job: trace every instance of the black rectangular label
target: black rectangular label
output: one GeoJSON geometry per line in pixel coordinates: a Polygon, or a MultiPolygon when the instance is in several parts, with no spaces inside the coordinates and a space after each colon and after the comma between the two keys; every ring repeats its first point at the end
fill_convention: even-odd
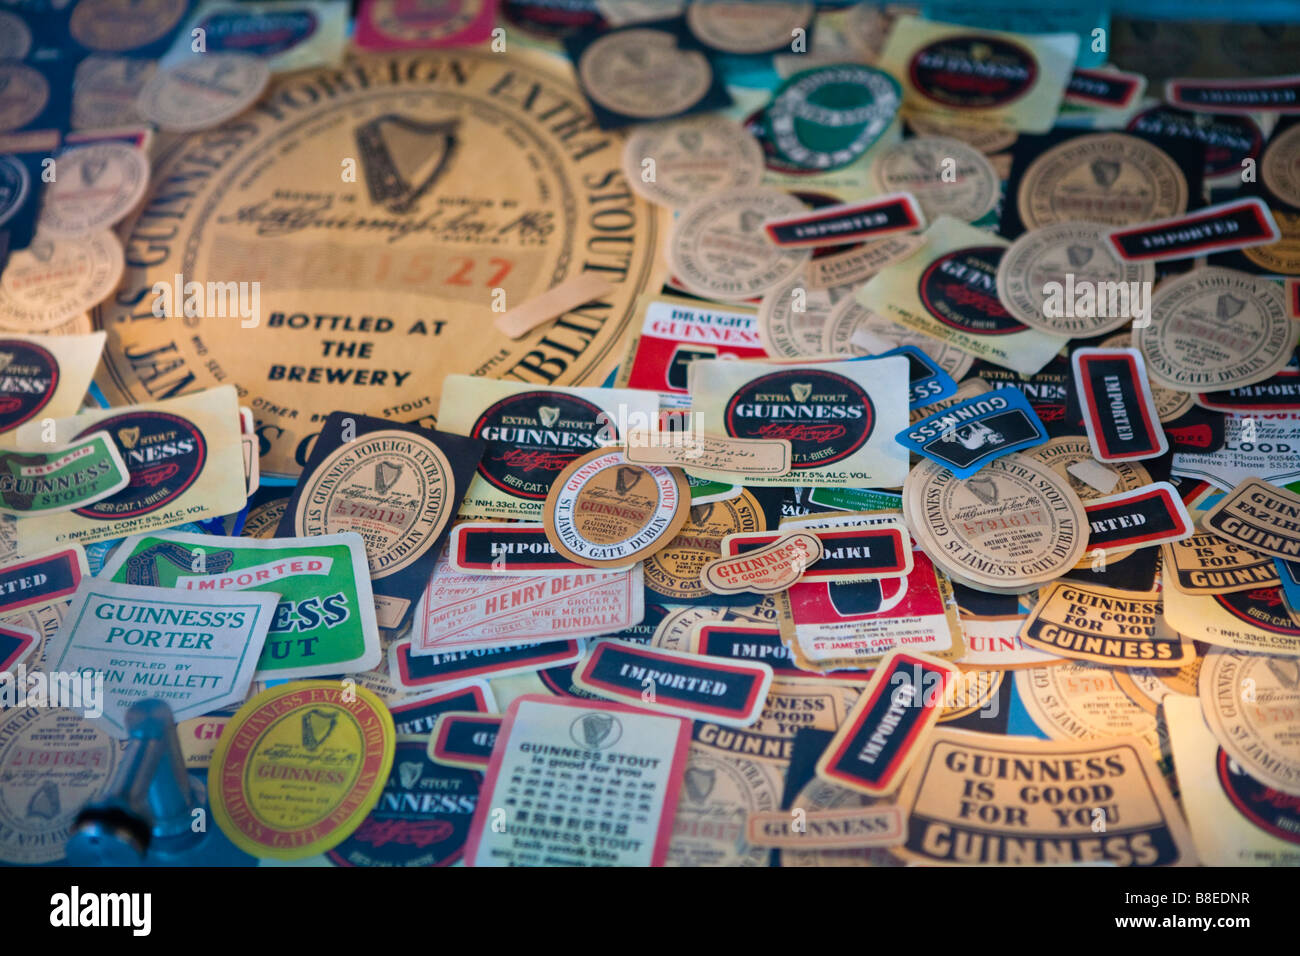
{"type": "Polygon", "coordinates": [[[765,230],[776,245],[793,246],[854,242],[880,235],[919,228],[921,224],[914,212],[911,203],[901,197],[884,202],[874,201],[843,206],[829,207],[823,211],[814,211],[793,221],[783,220],[766,224],[765,230]]]}
{"type": "Polygon", "coordinates": [[[1102,461],[1161,454],[1165,446],[1156,430],[1156,422],[1144,394],[1136,363],[1129,354],[1110,357],[1095,355],[1076,356],[1079,366],[1079,392],[1083,406],[1082,411],[1091,427],[1102,461]]]}
{"type": "Polygon", "coordinates": [[[1184,258],[1206,253],[1274,241],[1277,235],[1258,201],[1249,200],[1229,204],[1158,225],[1115,231],[1109,234],[1110,240],[1121,258],[1132,260],[1164,260],[1184,258]]]}
{"type": "Polygon", "coordinates": [[[40,602],[47,602],[69,597],[76,589],[82,575],[73,549],[33,561],[28,561],[3,569],[0,573],[0,614],[6,614],[20,608],[40,602]]]}
{"type": "Polygon", "coordinates": [[[1181,532],[1184,528],[1180,516],[1175,510],[1167,490],[1156,488],[1147,493],[1108,504],[1097,506],[1085,502],[1085,509],[1090,527],[1089,548],[1117,548],[1143,546],[1150,543],[1152,539],[1166,539],[1181,532]]]}
{"type": "Polygon", "coordinates": [[[727,717],[746,716],[754,709],[756,697],[762,688],[763,675],[743,665],[725,666],[694,662],[636,647],[624,647],[608,642],[601,642],[580,669],[581,681],[599,690],[605,689],[640,698],[643,693],[651,693],[657,702],[703,713],[727,717]]]}
{"type": "Polygon", "coordinates": [[[438,716],[448,711],[484,711],[484,702],[479,689],[474,686],[439,696],[402,705],[389,705],[398,735],[426,735],[432,732],[438,716]]]}

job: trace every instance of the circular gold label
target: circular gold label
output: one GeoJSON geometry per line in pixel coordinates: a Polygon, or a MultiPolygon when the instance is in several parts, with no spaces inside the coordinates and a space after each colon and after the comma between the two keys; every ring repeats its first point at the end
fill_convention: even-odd
{"type": "Polygon", "coordinates": [[[738,606],[720,607],[705,605],[691,605],[672,611],[659,622],[650,642],[651,646],[662,649],[689,651],[692,634],[698,624],[709,622],[736,622],[760,624],[776,627],[778,622],[774,598],[766,594],[759,603],[751,606],[738,606]]]}
{"type": "Polygon", "coordinates": [[[162,38],[176,26],[189,7],[187,0],[80,0],[74,9],[68,23],[69,34],[83,46],[100,52],[118,52],[132,50],[162,38]]]}
{"type": "Polygon", "coordinates": [[[1216,648],[1205,656],[1199,678],[1199,694],[1207,723],[1224,750],[1253,778],[1293,796],[1300,796],[1300,658],[1236,652],[1216,648]]]}
{"type": "Polygon", "coordinates": [[[254,103],[266,88],[271,74],[267,63],[259,57],[242,53],[213,53],[193,56],[181,62],[160,68],[141,89],[135,105],[142,116],[167,131],[188,132],[209,129],[237,116],[254,103]]]}
{"type": "Polygon", "coordinates": [[[1151,714],[1156,714],[1163,699],[1171,693],[1195,697],[1198,692],[1198,679],[1204,657],[1197,656],[1177,670],[1145,668],[1113,668],[1117,685],[1136,703],[1151,714]]]}
{"type": "Polygon", "coordinates": [[[32,35],[24,20],[18,14],[0,10],[0,60],[21,60],[26,56],[32,45],[32,35]]]}
{"type": "Polygon", "coordinates": [[[278,536],[277,530],[288,504],[289,496],[269,500],[251,508],[247,514],[241,536],[262,539],[274,538],[278,536]]]}
{"type": "Polygon", "coordinates": [[[798,274],[811,257],[810,249],[784,249],[771,242],[763,228],[763,222],[769,219],[797,215],[806,211],[804,204],[789,194],[770,188],[741,188],[701,198],[679,214],[669,240],[668,257],[674,277],[690,291],[700,296],[727,301],[740,301],[759,296],[798,274]]]}
{"type": "Polygon", "coordinates": [[[452,37],[471,26],[483,10],[483,0],[458,0],[452,3],[429,0],[373,0],[368,5],[369,25],[389,39],[402,43],[429,42],[452,37]]]}
{"type": "Polygon", "coordinates": [[[302,482],[295,518],[295,533],[310,536],[356,531],[363,538],[372,579],[387,577],[413,564],[431,547],[453,515],[454,506],[448,499],[455,483],[451,468],[440,447],[409,431],[383,430],[362,435],[332,451],[302,482]],[[378,470],[383,467],[383,492],[379,492],[378,470]]]}
{"type": "Polygon", "coordinates": [[[683,207],[700,198],[728,189],[758,185],[763,173],[763,152],[758,140],[739,124],[718,115],[708,114],[639,127],[628,137],[623,154],[624,171],[633,190],[652,202],[674,208],[683,207]]]}
{"type": "Polygon", "coordinates": [[[666,118],[687,111],[707,94],[713,82],[713,71],[707,57],[697,50],[680,49],[672,33],[652,29],[630,28],[609,33],[597,39],[582,51],[577,64],[578,74],[589,97],[602,107],[622,115],[644,119],[666,118]]]}
{"type": "Polygon", "coordinates": [[[1078,222],[1063,222],[1025,232],[1005,251],[997,271],[998,297],[1006,308],[1023,324],[1053,334],[1076,338],[1088,338],[1118,329],[1138,317],[1132,293],[1154,280],[1155,269],[1152,263],[1124,263],[1105,244],[1106,225],[1078,222]]]}
{"type": "Polygon", "coordinates": [[[1166,152],[1136,137],[1118,133],[1100,133],[1071,138],[1045,151],[1030,164],[1022,176],[1018,193],[1018,208],[1025,228],[1032,229],[1067,221],[1084,221],[1118,226],[1171,217],[1186,210],[1188,195],[1187,181],[1177,163],[1166,152]]]}
{"type": "Polygon", "coordinates": [[[1286,276],[1300,276],[1300,213],[1272,207],[1270,210],[1281,234],[1280,240],[1270,244],[1255,246],[1240,250],[1242,255],[1258,266],[1273,273],[1286,276]]]}
{"type": "Polygon", "coordinates": [[[1027,593],[1071,570],[1084,554],[1087,543],[1087,519],[1079,498],[1055,473],[1024,454],[1012,454],[993,461],[971,477],[961,481],[940,464],[926,460],[910,471],[903,488],[903,505],[909,528],[921,547],[939,567],[952,570],[962,579],[1006,593],[1027,593]]]}
{"type": "Polygon", "coordinates": [[[158,69],[156,61],[116,56],[90,55],[77,65],[72,96],[72,125],[79,129],[103,129],[140,123],[141,119],[135,104],[140,91],[158,69]]]}
{"type": "Polygon", "coordinates": [[[738,497],[722,501],[690,506],[688,519],[674,538],[663,548],[644,561],[643,566],[646,586],[671,599],[686,600],[701,598],[711,593],[703,584],[700,573],[706,564],[720,556],[722,539],[732,533],[767,530],[761,506],[749,491],[744,491],[738,497]]]}
{"type": "Polygon", "coordinates": [[[851,296],[855,286],[808,289],[805,277],[800,273],[766,294],[760,302],[757,319],[760,338],[768,354],[775,357],[794,358],[821,355],[824,328],[836,304],[851,296]]]}
{"type": "Polygon", "coordinates": [[[45,332],[76,318],[102,301],[116,288],[123,273],[124,258],[122,245],[112,231],[101,230],[90,235],[68,239],[51,239],[38,236],[27,248],[13,253],[0,279],[0,327],[22,332],[45,332]]]}
{"type": "Polygon", "coordinates": [[[575,460],[557,477],[548,494],[544,511],[545,531],[553,547],[575,562],[594,567],[616,567],[648,557],[664,547],[677,535],[689,516],[689,484],[680,469],[629,464],[620,450],[594,451],[575,460]]]}
{"type": "Polygon", "coordinates": [[[1289,317],[1284,292],[1276,282],[1231,269],[1208,267],[1162,281],[1151,301],[1152,318],[1149,327],[1136,330],[1133,338],[1144,357],[1150,381],[1180,392],[1200,392],[1230,389],[1267,380],[1287,365],[1296,345],[1298,326],[1289,317]]]}
{"type": "Polygon", "coordinates": [[[74,238],[111,226],[127,215],[143,197],[149,181],[149,162],[143,151],[125,143],[108,141],[73,148],[60,154],[56,159],[57,178],[44,189],[38,230],[49,238],[74,238]]]}
{"type": "Polygon", "coordinates": [[[38,70],[20,63],[10,62],[0,62],[0,133],[22,128],[41,114],[49,101],[50,91],[48,82],[38,70]]]}
{"type": "Polygon", "coordinates": [[[672,825],[672,834],[665,866],[727,866],[766,867],[770,856],[770,850],[750,846],[745,840],[748,813],[779,809],[780,769],[755,760],[715,754],[705,747],[691,746],[672,825]]]}
{"type": "Polygon", "coordinates": [[[397,740],[392,716],[379,697],[362,687],[348,687],[336,681],[296,681],[264,691],[243,705],[226,726],[217,743],[208,774],[208,785],[214,818],[231,841],[253,856],[298,860],[331,849],[354,831],[377,804],[391,770],[397,740]]]}
{"type": "Polygon", "coordinates": [[[1000,180],[984,153],[957,139],[939,136],[920,136],[899,142],[878,156],[872,167],[872,175],[881,193],[912,192],[930,221],[944,214],[966,222],[976,221],[995,207],[1000,191],[1000,180]]]}
{"type": "MultiPolygon", "coordinates": [[[[1195,405],[1194,394],[1169,389],[1152,382],[1148,382],[1159,420],[1163,423],[1174,421],[1192,409],[1195,405]]],[[[1133,335],[1126,331],[1106,338],[1100,345],[1104,348],[1126,348],[1133,347],[1133,335]]]]}
{"type": "Polygon", "coordinates": [[[1070,474],[1069,467],[1083,461],[1094,461],[1089,441],[1085,436],[1060,436],[1023,453],[1049,468],[1069,486],[1079,499],[1086,502],[1136,489],[1151,483],[1153,479],[1140,462],[1124,461],[1106,463],[1105,466],[1115,473],[1118,479],[1116,485],[1111,491],[1103,493],[1070,474]]]}
{"type": "MultiPolygon", "coordinates": [[[[818,849],[800,850],[786,849],[781,851],[781,866],[786,867],[836,867],[859,866],[886,867],[903,865],[885,848],[858,848],[854,849],[818,849]]],[[[810,812],[859,808],[890,804],[892,800],[874,798],[822,780],[814,776],[800,791],[790,806],[810,812]]]]}
{"type": "Polygon", "coordinates": [[[1293,206],[1300,207],[1300,124],[1291,127],[1269,141],[1260,163],[1260,171],[1264,184],[1279,198],[1293,206]]]}
{"type": "Polygon", "coordinates": [[[756,4],[749,0],[697,0],[687,7],[686,20],[689,28],[696,38],[710,47],[734,54],[756,54],[790,49],[797,29],[806,29],[813,15],[815,5],[810,2],[780,2],[769,0],[756,4]]]}
{"type": "Polygon", "coordinates": [[[970,369],[974,361],[973,356],[933,337],[911,330],[862,306],[850,295],[839,302],[829,316],[823,328],[821,354],[863,356],[907,345],[918,347],[955,380],[960,380],[970,369]],[[863,345],[864,341],[878,341],[882,347],[872,350],[863,345]],[[855,340],[855,332],[866,333],[855,340]]]}
{"type": "Polygon", "coordinates": [[[305,462],[310,442],[328,411],[338,408],[408,421],[433,414],[446,373],[468,372],[544,385],[598,380],[611,368],[641,289],[655,287],[656,218],[644,201],[630,194],[620,170],[620,140],[582,125],[591,117],[577,89],[527,56],[454,51],[358,58],[342,70],[300,71],[278,80],[260,105],[220,131],[178,139],[155,159],[152,191],[124,231],[129,265],[122,293],[96,316],[108,334],[100,383],[113,405],[140,402],[231,382],[257,418],[263,473],[295,476],[305,462]],[[247,281],[259,290],[260,322],[246,329],[240,316],[209,315],[145,321],[157,282],[172,284],[177,273],[189,280],[247,281]],[[494,330],[494,290],[501,290],[507,307],[528,302],[586,268],[596,269],[616,287],[597,307],[581,308],[514,341],[494,330]],[[577,133],[549,110],[559,110],[582,127],[577,133]]]}
{"type": "Polygon", "coordinates": [[[0,711],[0,860],[13,864],[42,864],[62,860],[74,820],[86,803],[100,798],[112,782],[122,746],[105,734],[97,724],[68,709],[27,707],[0,711]]]}

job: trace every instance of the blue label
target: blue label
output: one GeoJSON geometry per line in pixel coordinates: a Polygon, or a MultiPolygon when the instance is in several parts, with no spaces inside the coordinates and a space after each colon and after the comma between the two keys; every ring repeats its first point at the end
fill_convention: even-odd
{"type": "Polygon", "coordinates": [[[1278,558],[1273,558],[1282,584],[1282,588],[1286,603],[1293,612],[1300,615],[1300,561],[1288,561],[1278,558]]]}
{"type": "Polygon", "coordinates": [[[961,479],[969,478],[992,460],[1045,442],[1048,436],[1046,429],[1022,392],[1016,387],[1004,387],[954,405],[918,422],[898,434],[895,439],[906,448],[946,467],[961,479]]]}
{"type": "Polygon", "coordinates": [[[957,387],[955,380],[918,347],[911,345],[904,345],[872,357],[881,358],[897,355],[903,355],[909,359],[909,407],[913,409],[929,405],[955,394],[957,387]]]}

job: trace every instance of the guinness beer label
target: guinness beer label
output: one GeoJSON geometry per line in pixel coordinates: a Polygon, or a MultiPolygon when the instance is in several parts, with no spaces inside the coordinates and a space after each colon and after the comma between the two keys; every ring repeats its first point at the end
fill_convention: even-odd
{"type": "Polygon", "coordinates": [[[705,504],[692,503],[687,521],[675,537],[663,548],[644,560],[645,586],[663,600],[672,602],[717,601],[702,579],[702,571],[722,553],[723,542],[733,535],[761,531],[767,526],[761,505],[749,491],[743,491],[733,499],[705,504]]]}
{"type": "Polygon", "coordinates": [[[692,34],[701,42],[712,48],[723,52],[748,55],[776,52],[789,47],[794,29],[810,29],[816,6],[805,0],[790,2],[764,2],[759,13],[750,3],[721,0],[710,0],[702,3],[692,3],[687,7],[686,22],[692,34]]]}
{"type": "Polygon", "coordinates": [[[742,555],[717,557],[703,568],[702,577],[707,588],[715,593],[730,594],[741,592],[753,592],[771,594],[784,591],[803,577],[806,568],[820,559],[823,549],[820,539],[804,532],[782,532],[771,542],[747,549],[740,545],[742,555]]]}
{"type": "Polygon", "coordinates": [[[657,287],[651,276],[659,240],[645,203],[629,192],[620,167],[621,141],[597,129],[574,87],[525,56],[461,51],[358,60],[339,70],[295,73],[276,82],[262,102],[219,133],[177,140],[155,161],[153,193],[124,231],[130,259],[122,293],[96,314],[110,335],[99,384],[113,404],[177,395],[217,381],[238,381],[256,415],[264,473],[295,476],[304,465],[324,409],[345,408],[398,420],[431,419],[445,372],[463,370],[540,386],[601,379],[613,366],[639,289],[657,287]],[[226,316],[153,318],[150,294],[155,281],[171,283],[176,275],[260,282],[261,322],[251,329],[226,316]],[[507,304],[528,302],[580,269],[606,276],[618,290],[512,342],[493,330],[492,289],[504,289],[507,304]],[[356,158],[354,183],[340,176],[344,158],[356,158]],[[482,198],[484,177],[495,183],[492,197],[482,198]]]}
{"type": "Polygon", "coordinates": [[[393,765],[396,740],[392,717],[381,699],[365,688],[324,681],[304,681],[267,689],[240,708],[219,738],[208,775],[213,816],[227,837],[250,855],[287,860],[301,859],[332,849],[355,831],[378,802],[393,765]]]}
{"type": "Polygon", "coordinates": [[[731,726],[748,726],[758,719],[773,676],[771,667],[763,663],[739,663],[688,653],[651,648],[619,640],[605,640],[597,643],[573,675],[574,685],[606,698],[625,702],[644,709],[731,726]]]}
{"type": "Polygon", "coordinates": [[[779,540],[790,532],[810,526],[809,533],[821,541],[823,552],[817,562],[804,570],[800,580],[815,581],[859,581],[907,576],[914,569],[910,537],[901,518],[872,517],[869,524],[854,526],[854,521],[863,521],[866,516],[844,515],[831,518],[795,519],[783,522],[781,532],[762,532],[729,536],[723,544],[723,554],[728,557],[747,555],[779,540]]]}
{"type": "MultiPolygon", "coordinates": [[[[129,481],[127,470],[110,435],[104,431],[97,431],[72,444],[53,452],[0,451],[0,511],[27,518],[38,518],[53,512],[65,511],[100,500],[122,489],[129,481]]],[[[23,535],[23,526],[20,522],[19,535],[23,535]]]]}
{"type": "Polygon", "coordinates": [[[416,656],[411,654],[412,642],[407,639],[390,644],[388,656],[389,673],[397,688],[408,693],[421,691],[437,685],[477,678],[497,678],[519,673],[574,664],[583,658],[584,644],[583,640],[574,640],[458,650],[416,656]]]}
{"type": "Polygon", "coordinates": [[[734,188],[757,186],[764,170],[762,147],[746,129],[718,114],[708,114],[651,125],[639,125],[628,136],[623,154],[623,168],[631,188],[648,201],[672,208],[680,208],[709,195],[734,188]],[[648,182],[641,176],[647,159],[654,161],[654,178],[648,182]]]}
{"type": "Polygon", "coordinates": [[[1165,591],[1164,617],[1171,628],[1189,639],[1251,654],[1276,654],[1286,657],[1300,656],[1300,624],[1288,610],[1279,584],[1194,597],[1173,587],[1165,591]]]}
{"type": "Polygon", "coordinates": [[[658,402],[653,392],[627,389],[546,389],[455,374],[444,381],[438,424],[446,431],[483,440],[487,445],[461,507],[461,515],[540,520],[546,497],[555,479],[572,461],[626,435],[626,429],[656,427],[658,419],[658,402]]]}
{"type": "Polygon", "coordinates": [[[1199,693],[1206,721],[1223,750],[1256,780],[1293,796],[1300,796],[1300,756],[1295,747],[1296,735],[1300,733],[1300,660],[1295,657],[1240,653],[1215,649],[1206,655],[1199,677],[1199,693]]]}
{"type": "Polygon", "coordinates": [[[1260,174],[1264,183],[1273,194],[1292,206],[1300,208],[1300,161],[1296,158],[1300,149],[1300,124],[1294,124],[1271,138],[1265,151],[1260,166],[1260,174]]]}
{"type": "Polygon", "coordinates": [[[1148,383],[1142,354],[1135,349],[1080,348],[1073,352],[1071,358],[1075,389],[1078,396],[1091,449],[1096,460],[1103,462],[1138,460],[1160,457],[1168,451],[1168,445],[1148,383]]]}
{"type": "Polygon", "coordinates": [[[694,627],[689,648],[692,653],[714,657],[765,662],[773,669],[775,679],[819,683],[829,682],[850,685],[865,685],[870,676],[862,671],[837,671],[826,673],[815,673],[803,669],[794,664],[790,649],[782,642],[779,628],[770,625],[736,621],[732,622],[702,622],[694,627]]]}
{"type": "Polygon", "coordinates": [[[1194,524],[1175,488],[1167,482],[1158,482],[1151,485],[1106,497],[1083,502],[1089,526],[1089,552],[1095,554],[1098,550],[1113,555],[1117,552],[1137,547],[1146,547],[1184,540],[1193,534],[1194,524]]]}
{"type": "Polygon", "coordinates": [[[589,569],[559,554],[550,543],[543,525],[502,522],[465,522],[453,527],[448,540],[448,562],[453,570],[462,574],[522,576],[530,577],[548,574],[584,573],[589,569]]]}
{"type": "Polygon", "coordinates": [[[79,409],[103,345],[103,332],[75,337],[0,336],[0,444],[10,444],[12,438],[9,434],[22,424],[40,414],[57,418],[72,415],[79,409]]]}
{"type": "Polygon", "coordinates": [[[70,598],[88,571],[84,549],[79,545],[0,566],[0,617],[8,617],[21,609],[35,605],[41,606],[64,601],[70,598]]]}
{"type": "Polygon", "coordinates": [[[176,28],[189,6],[184,0],[145,0],[139,3],[128,0],[78,0],[68,21],[68,31],[71,37],[83,46],[95,51],[110,52],[125,52],[145,47],[165,37],[176,28]]]}
{"type": "Polygon", "coordinates": [[[35,238],[27,248],[11,254],[0,278],[0,327],[19,332],[47,333],[100,303],[116,288],[123,273],[123,249],[115,233],[106,229],[69,239],[35,238]]]}
{"type": "Polygon", "coordinates": [[[1191,642],[1158,628],[1161,604],[1158,592],[1141,592],[1093,587],[1057,582],[1046,588],[1020,630],[1020,637],[1027,645],[1064,657],[1112,666],[1126,667],[1139,665],[1165,667],[1181,666],[1196,656],[1191,642]]]}
{"type": "Polygon", "coordinates": [[[1198,210],[1192,214],[1135,227],[1113,230],[1105,238],[1114,252],[1123,261],[1162,261],[1209,255],[1277,242],[1282,235],[1267,206],[1256,196],[1198,210]]]}
{"type": "Polygon", "coordinates": [[[889,437],[906,423],[908,362],[900,355],[866,361],[821,363],[814,367],[798,368],[753,362],[702,361],[693,366],[692,392],[696,409],[704,414],[704,431],[742,438],[785,439],[791,443],[791,471],[786,477],[747,477],[746,484],[786,485],[804,483],[866,487],[899,487],[906,470],[905,452],[889,437]]]}
{"type": "Polygon", "coordinates": [[[1201,516],[1202,527],[1236,544],[1287,561],[1300,559],[1300,496],[1256,478],[1244,480],[1201,516]]]}
{"type": "Polygon", "coordinates": [[[860,202],[822,207],[808,214],[766,221],[763,226],[774,244],[786,247],[819,247],[844,245],[880,238],[897,233],[911,232],[923,228],[925,223],[919,204],[910,193],[900,193],[860,202]]]}
{"type": "Polygon", "coordinates": [[[950,406],[898,433],[896,440],[913,451],[948,468],[959,478],[968,478],[994,459],[1045,442],[1049,436],[1046,429],[1021,391],[1013,387],[1003,387],[950,406]]]}
{"type": "Polygon", "coordinates": [[[1279,579],[1272,560],[1246,547],[1232,543],[1215,533],[1200,532],[1181,540],[1162,545],[1165,582],[1175,589],[1191,595],[1223,593],[1277,586],[1279,579]]]}
{"type": "Polygon", "coordinates": [[[56,161],[59,177],[47,186],[43,193],[39,229],[50,238],[76,238],[113,225],[136,207],[146,190],[149,179],[149,162],[144,150],[112,140],[75,147],[61,152],[56,161]]]}
{"type": "Polygon", "coordinates": [[[918,136],[892,145],[878,156],[872,166],[872,175],[878,189],[884,192],[903,190],[914,196],[927,217],[933,219],[944,215],[967,222],[978,220],[994,208],[1000,196],[1001,182],[985,155],[960,140],[939,136],[918,136]]]}
{"type": "Polygon", "coordinates": [[[490,37],[496,11],[496,3],[491,0],[453,0],[449,2],[405,2],[401,0],[365,0],[358,12],[354,30],[355,43],[363,50],[384,50],[454,46],[467,46],[483,42],[490,37]]]}
{"type": "Polygon", "coordinates": [[[877,65],[904,80],[904,105],[908,111],[938,113],[961,121],[1013,126],[1022,131],[1045,132],[1053,125],[1080,43],[1075,35],[1065,33],[1030,35],[985,30],[928,21],[916,16],[901,16],[892,26],[877,65]]]}

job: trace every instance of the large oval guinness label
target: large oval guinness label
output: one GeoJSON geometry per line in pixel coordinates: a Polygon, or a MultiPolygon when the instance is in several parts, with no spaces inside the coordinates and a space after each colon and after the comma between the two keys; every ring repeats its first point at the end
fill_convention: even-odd
{"type": "Polygon", "coordinates": [[[1300,845],[1300,797],[1286,793],[1258,781],[1245,772],[1221,747],[1217,752],[1216,763],[1217,776],[1224,793],[1236,808],[1253,824],[1273,836],[1290,843],[1300,845]]]}
{"type": "Polygon", "coordinates": [[[820,467],[846,458],[867,443],[873,431],[876,410],[866,391],[851,379],[828,371],[804,368],[777,372],[752,380],[730,397],[725,409],[725,422],[729,436],[745,438],[788,439],[792,448],[792,470],[820,467]]]}
{"type": "Polygon", "coordinates": [[[909,67],[913,86],[926,97],[946,106],[973,108],[988,108],[1002,106],[1014,101],[1030,90],[1038,76],[1038,65],[1032,53],[1018,44],[986,35],[950,36],[917,51],[909,67]]]}
{"type": "Polygon", "coordinates": [[[102,430],[110,434],[130,474],[130,483],[117,493],[73,512],[84,517],[113,520],[147,514],[172,502],[194,483],[201,473],[207,458],[207,447],[200,428],[181,416],[157,411],[135,411],[102,419],[77,434],[74,440],[102,430]]]}
{"type": "Polygon", "coordinates": [[[47,404],[54,395],[59,379],[58,361],[52,353],[37,343],[14,339],[0,339],[0,434],[8,431],[31,418],[47,404]]]}
{"type": "Polygon", "coordinates": [[[1028,330],[1006,308],[999,299],[997,288],[997,269],[1005,248],[1000,245],[959,249],[939,257],[922,274],[917,291],[927,311],[942,323],[956,329],[979,335],[1002,335],[1028,330]]]}
{"type": "Polygon", "coordinates": [[[470,434],[489,443],[477,473],[494,486],[512,495],[543,502],[556,476],[578,457],[598,447],[597,437],[602,427],[600,407],[582,398],[556,391],[531,391],[506,397],[487,409],[479,418],[470,434]]]}
{"type": "Polygon", "coordinates": [[[283,78],[252,108],[222,127],[181,139],[156,159],[151,191],[138,215],[126,225],[127,269],[119,294],[96,313],[109,335],[100,383],[112,403],[152,400],[233,381],[257,417],[264,472],[297,475],[325,411],[340,407],[408,422],[435,409],[445,372],[462,370],[546,386],[598,378],[611,368],[638,289],[650,287],[658,236],[646,204],[629,191],[621,167],[621,138],[598,129],[577,89],[525,55],[455,52],[360,58],[343,69],[300,72],[283,78]],[[581,272],[595,272],[618,289],[515,341],[493,330],[494,300],[513,308],[581,272]],[[218,296],[219,314],[156,318],[154,283],[173,284],[176,276],[202,283],[234,283],[238,294],[218,296]]]}

